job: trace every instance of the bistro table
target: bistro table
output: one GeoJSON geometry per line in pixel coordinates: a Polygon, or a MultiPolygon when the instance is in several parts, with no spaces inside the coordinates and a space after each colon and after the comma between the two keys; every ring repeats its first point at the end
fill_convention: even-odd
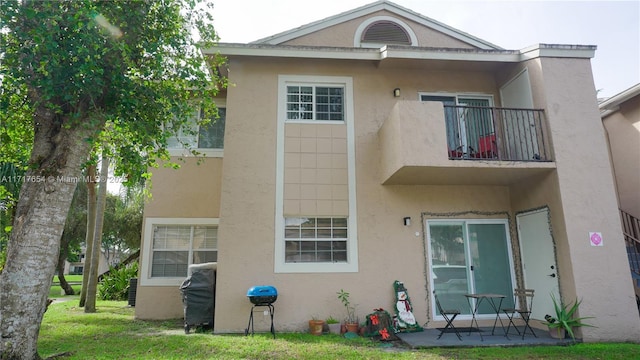
{"type": "Polygon", "coordinates": [[[508,340],[509,339],[503,323],[500,317],[500,310],[503,299],[507,296],[501,294],[485,293],[478,293],[476,294],[465,294],[468,300],[475,299],[475,306],[469,305],[472,309],[472,319],[469,336],[473,328],[474,322],[478,329],[481,339],[483,342],[482,332],[480,331],[476,315],[479,308],[482,302],[485,301],[488,303],[495,312],[496,316],[492,330],[492,335],[494,335],[495,330],[498,320],[499,320],[505,336],[508,340]],[[499,301],[496,307],[496,300],[500,300],[499,301]]]}

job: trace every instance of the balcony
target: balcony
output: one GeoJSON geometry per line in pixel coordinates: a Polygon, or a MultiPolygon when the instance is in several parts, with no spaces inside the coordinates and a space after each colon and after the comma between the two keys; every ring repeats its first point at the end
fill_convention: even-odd
{"type": "Polygon", "coordinates": [[[544,111],[529,109],[514,109],[444,105],[440,102],[398,101],[378,132],[381,150],[381,172],[383,185],[508,185],[528,178],[555,170],[544,111]]]}

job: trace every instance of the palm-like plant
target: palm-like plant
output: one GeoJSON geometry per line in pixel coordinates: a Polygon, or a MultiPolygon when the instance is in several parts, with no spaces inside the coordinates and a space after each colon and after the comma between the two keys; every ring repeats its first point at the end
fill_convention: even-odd
{"type": "Polygon", "coordinates": [[[555,317],[548,315],[544,316],[547,321],[544,323],[551,329],[564,329],[574,341],[575,340],[575,336],[573,332],[573,328],[576,327],[586,326],[593,327],[593,325],[584,323],[583,320],[594,317],[574,317],[582,300],[578,301],[577,299],[571,304],[566,304],[561,300],[559,303],[553,294],[551,294],[552,300],[554,304],[555,313],[555,317]]]}

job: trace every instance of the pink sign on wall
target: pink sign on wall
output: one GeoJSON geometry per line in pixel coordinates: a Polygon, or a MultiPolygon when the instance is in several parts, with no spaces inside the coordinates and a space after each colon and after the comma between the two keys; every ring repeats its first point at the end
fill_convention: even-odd
{"type": "Polygon", "coordinates": [[[603,246],[603,241],[602,234],[599,232],[589,232],[589,235],[591,246],[603,246]]]}

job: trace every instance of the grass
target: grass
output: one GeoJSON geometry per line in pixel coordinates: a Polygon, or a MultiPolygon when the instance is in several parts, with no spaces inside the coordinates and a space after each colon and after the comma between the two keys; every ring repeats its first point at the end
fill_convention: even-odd
{"type": "MultiPolygon", "coordinates": [[[[57,299],[65,297],[63,293],[62,289],[59,284],[59,280],[57,275],[53,277],[53,283],[50,289],[49,298],[57,299]]],[[[79,294],[81,289],[82,279],[83,275],[65,275],[65,280],[71,285],[74,290],[75,294],[79,294]]]]}
{"type": "Polygon", "coordinates": [[[268,334],[258,334],[247,337],[240,335],[213,335],[209,332],[184,334],[181,320],[161,321],[144,321],[132,319],[134,310],[123,301],[97,301],[97,313],[87,315],[77,305],[77,297],[69,297],[73,300],[53,303],[45,314],[40,333],[38,347],[41,356],[46,357],[62,354],[58,359],[264,359],[425,359],[433,360],[454,359],[573,359],[577,360],[600,359],[627,359],[640,358],[640,345],[616,343],[579,344],[568,346],[489,348],[446,348],[412,350],[397,346],[391,349],[364,338],[349,340],[337,335],[314,336],[300,333],[278,333],[275,340],[268,334]]]}
{"type": "MultiPolygon", "coordinates": [[[[82,283],[83,277],[83,275],[79,274],[81,275],[65,275],[64,277],[67,282],[72,283],[82,283]]],[[[54,284],[58,284],[59,283],[59,279],[57,275],[56,274],[53,278],[53,282],[54,284]]]]}

